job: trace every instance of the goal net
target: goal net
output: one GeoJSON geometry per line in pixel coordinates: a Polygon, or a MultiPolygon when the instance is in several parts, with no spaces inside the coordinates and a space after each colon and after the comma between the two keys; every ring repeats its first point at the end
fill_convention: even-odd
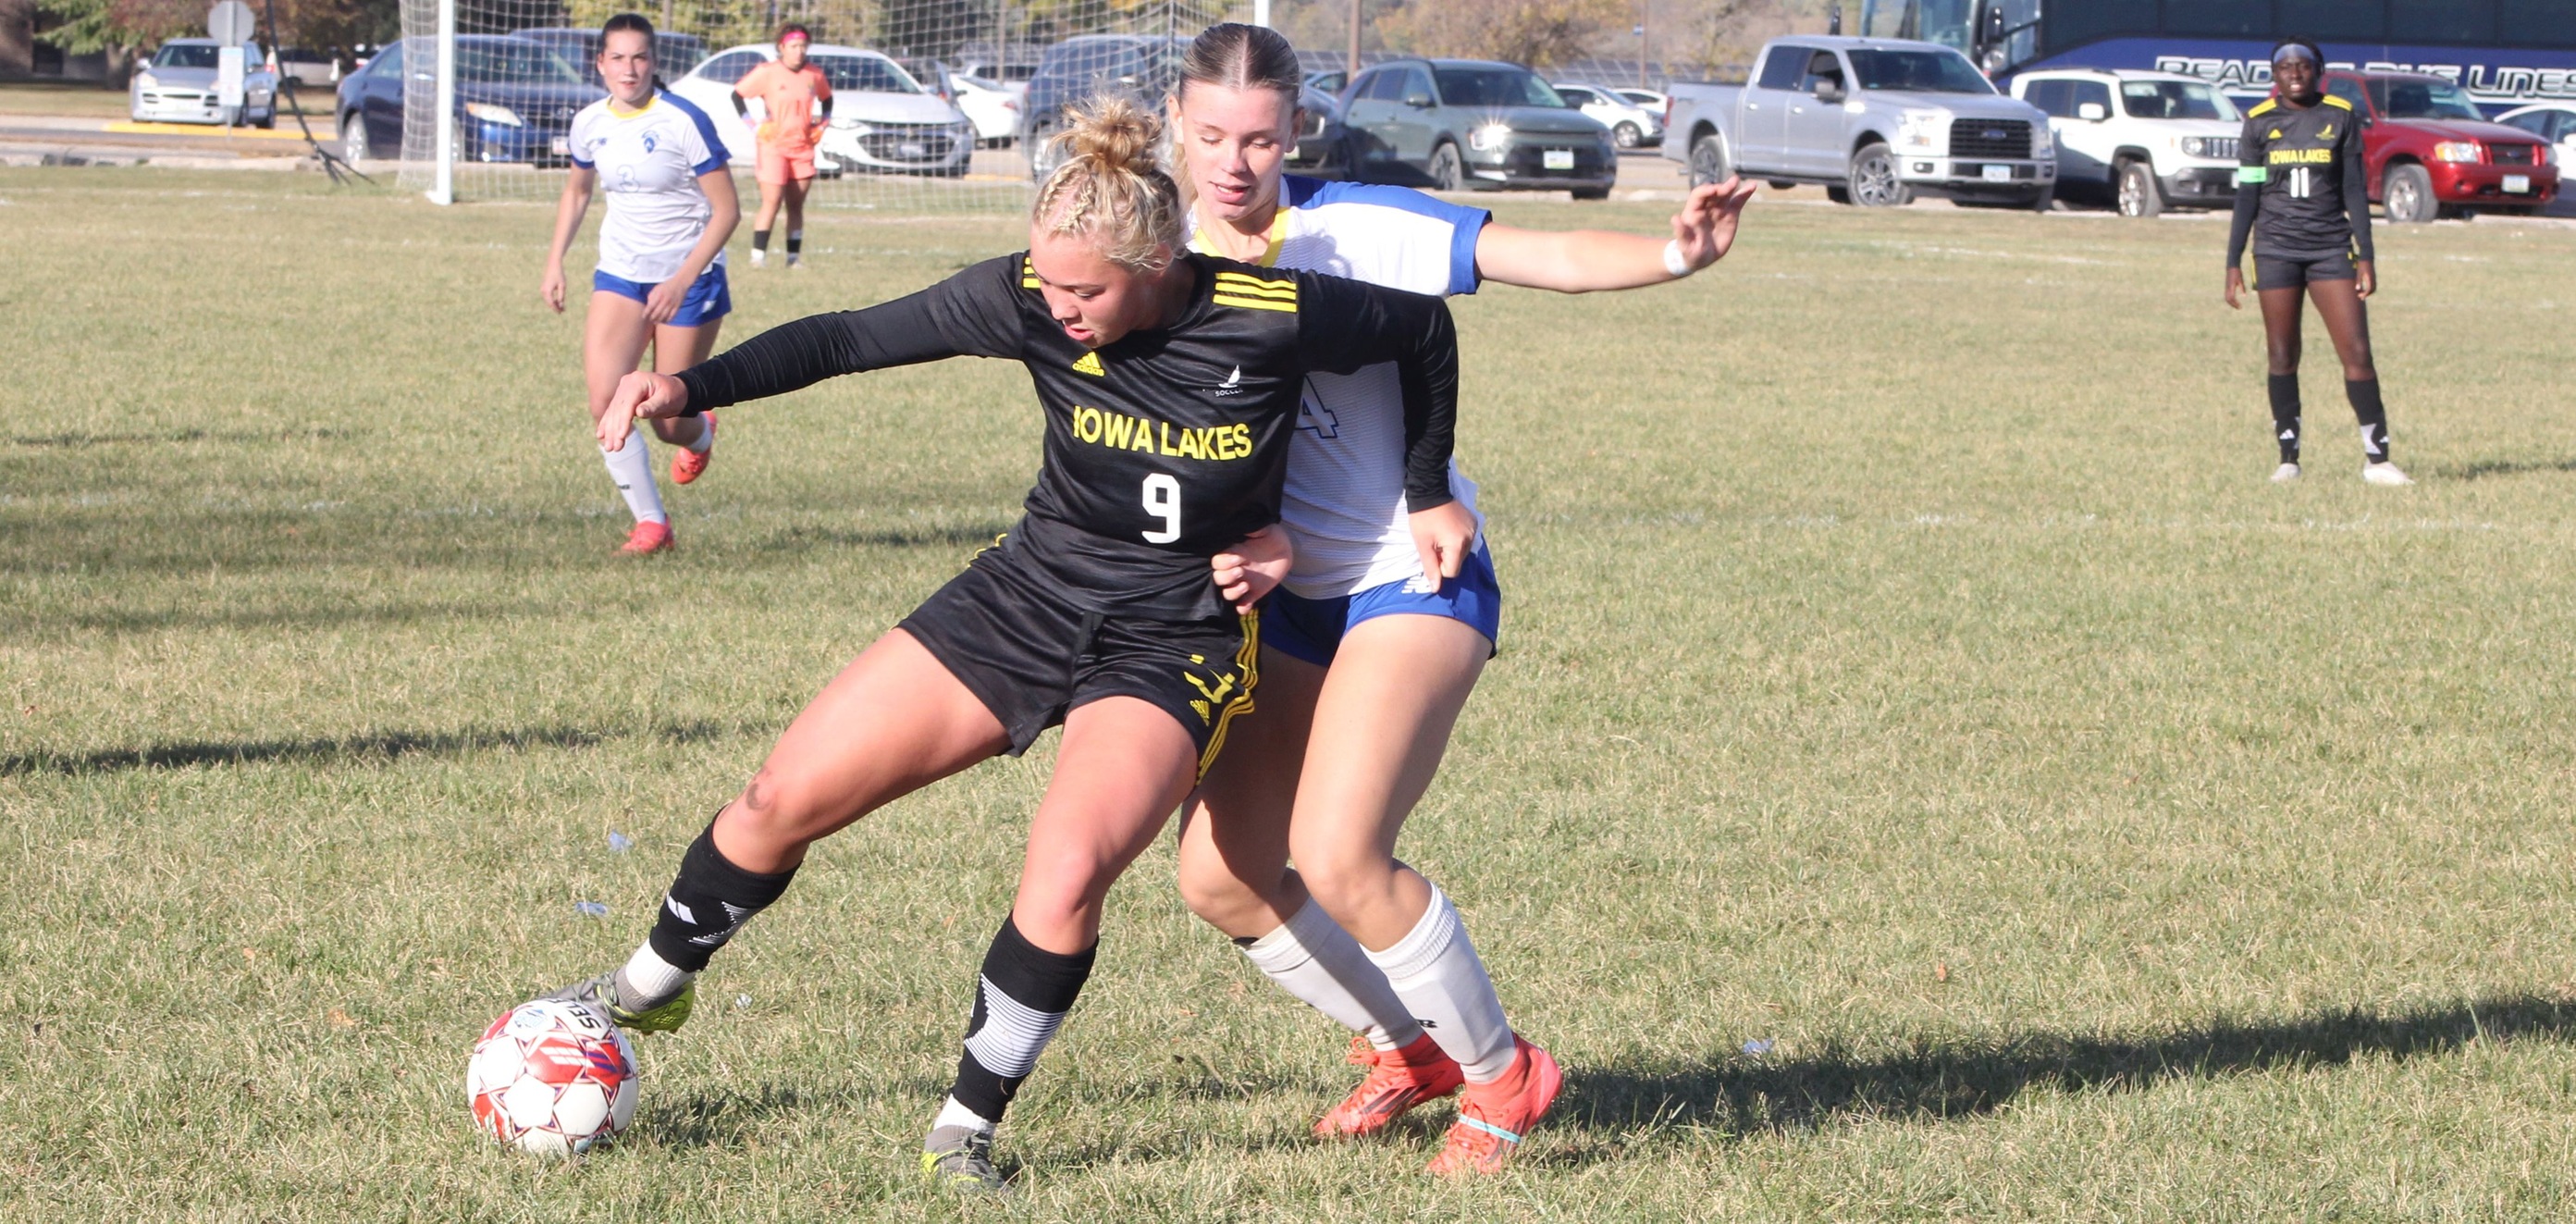
{"type": "MultiPolygon", "coordinates": [[[[1268,3],[1254,0],[631,0],[658,30],[657,69],[667,88],[703,109],[724,136],[735,167],[748,181],[758,106],[746,122],[732,106],[732,86],[773,53],[775,31],[793,21],[812,30],[811,60],[823,68],[835,91],[832,119],[817,147],[818,180],[808,207],[880,210],[895,213],[1006,212],[1024,207],[1031,189],[1031,130],[1030,87],[1045,67],[1040,100],[1112,89],[1159,100],[1189,39],[1211,22],[1265,17],[1268,3]]],[[[400,0],[402,24],[400,110],[400,182],[443,201],[550,198],[561,190],[565,134],[575,111],[606,94],[593,65],[598,27],[630,0],[400,0]]],[[[382,154],[390,142],[386,131],[369,143],[382,154]]],[[[743,182],[746,211],[755,196],[743,182]]]]}

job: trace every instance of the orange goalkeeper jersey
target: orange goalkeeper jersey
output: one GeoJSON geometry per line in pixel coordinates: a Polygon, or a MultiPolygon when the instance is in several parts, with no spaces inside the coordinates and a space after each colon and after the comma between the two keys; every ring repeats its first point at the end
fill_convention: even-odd
{"type": "Polygon", "coordinates": [[[809,60],[804,66],[793,71],[774,61],[763,63],[744,75],[733,88],[736,94],[746,99],[758,99],[764,106],[764,119],[755,132],[761,143],[786,149],[800,149],[812,144],[815,125],[819,125],[821,104],[833,94],[824,72],[809,60]]]}

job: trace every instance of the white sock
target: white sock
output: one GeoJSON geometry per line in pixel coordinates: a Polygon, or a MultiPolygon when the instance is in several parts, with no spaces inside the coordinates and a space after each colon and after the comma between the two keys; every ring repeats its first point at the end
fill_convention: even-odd
{"type": "Polygon", "coordinates": [[[669,523],[653,475],[650,455],[642,429],[631,431],[624,447],[615,452],[602,451],[604,462],[633,516],[639,522],[669,523]]]}
{"type": "Polygon", "coordinates": [[[1242,947],[1249,960],[1283,990],[1348,1028],[1361,1033],[1379,1050],[1399,1049],[1418,1039],[1423,1031],[1360,944],[1310,898],[1283,926],[1242,947]]]}
{"type": "Polygon", "coordinates": [[[1368,951],[1369,958],[1384,972],[1396,994],[1438,1044],[1461,1067],[1470,1083],[1492,1083],[1509,1070],[1517,1053],[1514,1039],[1492,984],[1453,905],[1434,884],[1428,909],[1413,930],[1386,951],[1368,951]]]}
{"type": "Polygon", "coordinates": [[[953,1095],[948,1097],[932,1125],[934,1131],[945,1127],[960,1126],[988,1132],[994,1131],[998,1125],[994,1121],[986,1119],[959,1101],[953,1095]]]}
{"type": "Polygon", "coordinates": [[[702,415],[696,418],[701,423],[701,429],[696,440],[686,444],[686,449],[696,454],[703,455],[711,450],[716,430],[716,418],[708,415],[702,415]]]}
{"type": "Polygon", "coordinates": [[[648,941],[640,946],[617,975],[621,1003],[655,1006],[677,995],[695,975],[672,965],[657,954],[648,941]]]}

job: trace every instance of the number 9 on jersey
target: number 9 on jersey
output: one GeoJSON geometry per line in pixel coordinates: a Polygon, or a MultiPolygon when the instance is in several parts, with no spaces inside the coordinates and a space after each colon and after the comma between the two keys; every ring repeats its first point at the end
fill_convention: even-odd
{"type": "Polygon", "coordinates": [[[1159,544],[1173,543],[1181,539],[1181,491],[1176,477],[1165,473],[1156,473],[1145,476],[1142,486],[1142,505],[1147,512],[1163,520],[1162,528],[1143,531],[1142,538],[1147,542],[1159,544]]]}

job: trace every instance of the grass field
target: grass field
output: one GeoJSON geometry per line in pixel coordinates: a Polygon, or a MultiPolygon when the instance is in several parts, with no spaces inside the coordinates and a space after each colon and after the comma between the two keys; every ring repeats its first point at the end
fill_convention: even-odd
{"type": "MultiPolygon", "coordinates": [[[[2375,327],[2407,490],[2368,489],[2321,336],[2312,342],[2310,480],[2272,487],[2257,322],[2217,304],[2222,223],[1756,205],[1730,262],[1678,288],[1578,300],[1500,288],[1457,303],[1467,367],[1461,453],[1484,492],[1510,603],[1503,646],[1405,852],[1460,899],[1515,1019],[1568,1065],[1569,1093],[1507,1177],[1461,1188],[1422,1179],[1445,1109],[1389,1142],[1319,1147],[1304,1128],[1349,1082],[1337,1030],[1274,993],[1173,895],[1168,837],[1115,894],[1098,976],[1005,1131],[1023,1192],[1008,1205],[956,1204],[915,1184],[910,1156],[952,1068],[976,958],[1005,907],[1048,751],[984,766],[836,838],[703,983],[701,1019],[642,1048],[650,1079],[631,1142],[575,1167],[536,1164],[486,1148],[461,1099],[465,1049],[514,1000],[616,961],[639,938],[677,853],[822,680],[1010,521],[1037,454],[1025,377],[996,362],[872,374],[733,414],[710,478],[672,496],[682,552],[645,565],[612,556],[624,518],[578,423],[577,322],[535,305],[548,209],[333,192],[315,177],[0,170],[0,300],[15,339],[0,411],[0,884],[13,909],[0,943],[0,1218],[808,1220],[817,1218],[2551,1220],[2576,1210],[2576,859],[2567,678],[2576,668],[2576,442],[2566,431],[2569,230],[2488,222],[2384,232],[2375,327]]],[[[823,212],[810,273],[738,273],[732,334],[905,291],[1018,240],[1004,222],[871,220],[823,212]]],[[[1668,205],[1502,202],[1506,220],[1659,230],[1668,205]]]]}
{"type": "Polygon", "coordinates": [[[0,116],[17,114],[125,119],[129,116],[130,94],[125,90],[104,88],[94,83],[70,83],[21,81],[0,84],[0,116]]]}

